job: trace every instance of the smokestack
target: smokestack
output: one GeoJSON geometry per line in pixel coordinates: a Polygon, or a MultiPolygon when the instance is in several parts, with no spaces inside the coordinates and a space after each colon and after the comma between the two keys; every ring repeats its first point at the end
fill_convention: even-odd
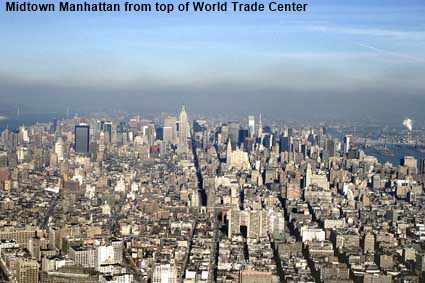
{"type": "Polygon", "coordinates": [[[403,120],[402,124],[410,131],[412,131],[413,127],[413,121],[411,119],[407,118],[408,119],[403,120]]]}
{"type": "Polygon", "coordinates": [[[408,142],[409,144],[413,143],[412,136],[412,131],[408,131],[408,142]]]}
{"type": "Polygon", "coordinates": [[[402,124],[408,129],[407,138],[407,143],[412,143],[412,137],[413,121],[409,118],[405,118],[407,119],[403,120],[402,124]]]}

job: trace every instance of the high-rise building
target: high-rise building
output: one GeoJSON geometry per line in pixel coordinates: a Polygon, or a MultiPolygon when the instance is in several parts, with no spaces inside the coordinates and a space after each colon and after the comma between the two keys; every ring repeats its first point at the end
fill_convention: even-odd
{"type": "Polygon", "coordinates": [[[149,145],[153,145],[156,138],[156,132],[154,124],[151,124],[144,126],[143,129],[144,134],[146,137],[149,145]]]}
{"type": "Polygon", "coordinates": [[[24,143],[28,143],[29,142],[29,138],[28,131],[25,127],[20,127],[19,132],[20,133],[19,136],[19,142],[20,144],[24,143]]]}
{"type": "Polygon", "coordinates": [[[56,133],[56,131],[58,127],[58,123],[57,119],[53,119],[52,124],[50,128],[50,133],[52,133],[52,134],[56,133]]]}
{"type": "Polygon", "coordinates": [[[375,236],[371,233],[367,233],[364,238],[363,245],[364,254],[365,253],[374,253],[375,251],[375,236]]]}
{"type": "Polygon", "coordinates": [[[188,152],[189,150],[188,138],[190,138],[190,127],[188,119],[188,116],[185,109],[185,106],[183,106],[181,112],[179,116],[179,141],[178,148],[180,152],[188,152]]]}
{"type": "Polygon", "coordinates": [[[80,246],[72,246],[69,248],[69,252],[68,252],[70,257],[75,263],[77,265],[85,267],[95,267],[96,251],[95,249],[91,248],[84,248],[80,246]]]}
{"type": "Polygon", "coordinates": [[[240,282],[243,283],[269,283],[276,282],[276,278],[274,278],[275,276],[269,271],[259,271],[249,270],[245,270],[240,272],[240,282]]]}
{"type": "Polygon", "coordinates": [[[220,133],[221,135],[221,143],[225,144],[225,142],[226,144],[229,138],[229,129],[227,125],[228,124],[223,124],[221,127],[220,133]]]}
{"type": "Polygon", "coordinates": [[[231,165],[229,164],[231,164],[231,160],[232,148],[230,139],[229,139],[227,144],[226,151],[226,160],[227,164],[231,165]]]}
{"type": "Polygon", "coordinates": [[[228,219],[228,236],[231,240],[232,236],[240,234],[240,210],[236,209],[232,209],[230,210],[229,210],[227,215],[228,219]]]}
{"type": "Polygon", "coordinates": [[[112,122],[107,121],[104,123],[103,130],[104,131],[106,136],[105,141],[109,143],[113,142],[112,141],[112,122]]]}
{"type": "Polygon", "coordinates": [[[247,137],[249,138],[245,138],[244,145],[244,151],[249,152],[251,152],[253,149],[255,141],[255,138],[253,137],[247,137]]]}
{"type": "MultiPolygon", "coordinates": [[[[164,128],[169,128],[170,134],[170,136],[169,143],[174,144],[176,143],[177,133],[177,118],[173,116],[168,116],[170,117],[165,118],[164,123],[164,128]]],[[[164,140],[165,142],[165,138],[164,136],[164,140]]],[[[165,132],[164,134],[165,137],[165,132]]],[[[163,130],[165,131],[165,129],[163,130]]]]}
{"type": "Polygon", "coordinates": [[[408,169],[410,174],[417,174],[418,170],[417,169],[417,159],[413,156],[404,156],[401,160],[401,164],[402,166],[406,166],[408,169]]]}
{"type": "Polygon", "coordinates": [[[75,126],[75,152],[85,154],[89,153],[90,130],[90,126],[87,124],[80,124],[75,126]]]}
{"type": "Polygon", "coordinates": [[[373,189],[377,189],[381,188],[381,178],[379,174],[375,174],[372,178],[372,187],[373,189]]]}
{"type": "Polygon", "coordinates": [[[39,281],[39,265],[37,261],[32,259],[22,259],[24,258],[17,260],[17,264],[16,281],[18,283],[38,283],[39,281]]]}
{"type": "Polygon", "coordinates": [[[206,131],[206,121],[204,120],[195,120],[193,123],[193,132],[198,132],[198,133],[206,131]]]}
{"type": "Polygon", "coordinates": [[[96,132],[96,134],[101,134],[99,133],[103,132],[106,138],[105,137],[105,142],[109,143],[112,142],[112,122],[108,121],[100,120],[102,121],[97,121],[96,132]]]}
{"type": "Polygon", "coordinates": [[[307,189],[312,183],[312,169],[310,163],[307,163],[307,167],[305,173],[304,184],[304,188],[307,189]]]}
{"type": "Polygon", "coordinates": [[[30,240],[28,246],[29,246],[29,250],[33,258],[40,262],[41,258],[41,248],[42,240],[40,237],[36,236],[31,239],[30,240]]]}
{"type": "Polygon", "coordinates": [[[263,131],[262,118],[261,113],[259,117],[258,130],[258,136],[261,138],[263,131]]]}
{"type": "Polygon", "coordinates": [[[348,152],[350,149],[351,135],[346,135],[344,138],[344,153],[348,153],[348,152]]]}
{"type": "Polygon", "coordinates": [[[103,264],[106,262],[111,262],[115,263],[115,251],[113,246],[97,246],[96,249],[95,266],[96,270],[99,270],[102,264],[103,264]]]}
{"type": "Polygon", "coordinates": [[[177,271],[174,265],[166,264],[156,265],[155,267],[152,280],[153,283],[176,283],[177,281],[177,271]]]}
{"type": "Polygon", "coordinates": [[[247,230],[247,238],[256,239],[260,238],[261,234],[261,210],[251,210],[253,211],[249,211],[249,213],[246,218],[247,230]]]}
{"type": "Polygon", "coordinates": [[[163,129],[163,140],[164,144],[172,144],[174,143],[173,130],[172,128],[168,126],[164,126],[163,129]]]}
{"type": "Polygon", "coordinates": [[[280,139],[279,148],[280,152],[290,152],[290,138],[288,137],[281,136],[280,139]]]}
{"type": "Polygon", "coordinates": [[[240,129],[239,131],[238,144],[239,146],[243,144],[244,144],[246,138],[249,137],[249,130],[245,129],[240,129]]]}
{"type": "Polygon", "coordinates": [[[265,133],[262,143],[263,144],[265,148],[271,148],[273,144],[273,134],[267,133],[266,135],[265,133]]]}
{"type": "Polygon", "coordinates": [[[416,252],[416,261],[415,268],[416,274],[420,275],[421,274],[424,272],[425,272],[425,253],[418,252],[417,254],[416,252]]]}
{"type": "Polygon", "coordinates": [[[114,253],[114,259],[115,261],[120,263],[123,259],[123,255],[124,245],[122,241],[118,240],[115,240],[111,242],[112,247],[113,245],[114,253]]]}
{"type": "Polygon", "coordinates": [[[425,175],[425,158],[423,159],[421,159],[421,174],[424,175],[425,175]]]}
{"type": "Polygon", "coordinates": [[[248,119],[248,127],[249,135],[250,137],[254,137],[255,135],[255,116],[249,116],[248,119]]]}
{"type": "Polygon", "coordinates": [[[240,126],[239,122],[230,122],[228,126],[229,130],[229,138],[232,144],[232,147],[235,149],[239,141],[239,134],[240,126]]]}
{"type": "Polygon", "coordinates": [[[328,151],[329,156],[333,157],[336,156],[336,150],[337,152],[335,140],[333,139],[329,139],[328,141],[327,139],[326,147],[327,153],[328,151]]]}
{"type": "Polygon", "coordinates": [[[156,140],[158,140],[162,141],[163,139],[163,127],[157,127],[156,126],[155,131],[156,140]]]}
{"type": "Polygon", "coordinates": [[[61,137],[60,136],[55,144],[55,152],[57,155],[58,161],[60,161],[64,160],[64,145],[63,141],[61,137]]]}
{"type": "Polygon", "coordinates": [[[267,232],[270,232],[270,224],[268,215],[266,210],[253,210],[249,212],[249,215],[247,219],[247,237],[250,238],[262,238],[267,237],[267,232]]]}

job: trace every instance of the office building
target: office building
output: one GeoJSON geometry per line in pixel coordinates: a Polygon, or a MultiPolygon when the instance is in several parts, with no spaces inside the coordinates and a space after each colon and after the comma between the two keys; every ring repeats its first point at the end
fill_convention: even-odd
{"type": "Polygon", "coordinates": [[[176,143],[177,133],[177,118],[173,116],[169,116],[165,118],[164,123],[164,132],[165,132],[165,128],[168,128],[169,133],[167,135],[167,141],[165,137],[165,133],[164,134],[164,141],[166,141],[172,144],[174,144],[176,143]]]}
{"type": "Polygon", "coordinates": [[[168,264],[163,264],[161,265],[157,265],[154,270],[152,282],[155,283],[176,283],[177,281],[177,272],[176,268],[172,265],[168,264]]]}
{"type": "Polygon", "coordinates": [[[255,116],[249,116],[248,119],[248,129],[249,135],[250,137],[254,137],[255,135],[255,116]]]}
{"type": "Polygon", "coordinates": [[[185,106],[183,106],[181,112],[179,116],[179,129],[178,133],[179,139],[178,148],[180,152],[187,152],[190,150],[189,149],[190,127],[187,113],[185,109],[185,106]]]}
{"type": "Polygon", "coordinates": [[[55,152],[57,155],[58,161],[62,161],[64,158],[64,145],[63,141],[61,137],[59,137],[59,138],[55,144],[55,152]]]}
{"type": "Polygon", "coordinates": [[[290,152],[290,139],[291,138],[282,136],[280,137],[279,148],[280,152],[290,152]]]}
{"type": "Polygon", "coordinates": [[[344,138],[344,153],[348,153],[348,152],[350,149],[351,135],[346,135],[344,138]]]}
{"type": "Polygon", "coordinates": [[[75,152],[78,153],[85,154],[89,153],[90,135],[90,126],[86,124],[80,124],[75,126],[75,152]]]}
{"type": "Polygon", "coordinates": [[[38,283],[39,281],[39,265],[36,260],[29,259],[23,258],[25,259],[20,259],[17,261],[16,282],[19,283],[38,283]]]}

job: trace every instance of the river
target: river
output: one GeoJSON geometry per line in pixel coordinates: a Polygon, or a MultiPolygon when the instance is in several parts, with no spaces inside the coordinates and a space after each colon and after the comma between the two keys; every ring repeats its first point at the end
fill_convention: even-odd
{"type": "Polygon", "coordinates": [[[410,145],[398,145],[400,146],[392,145],[387,145],[386,147],[393,152],[393,156],[387,156],[380,153],[373,149],[369,148],[366,149],[365,152],[367,155],[371,155],[377,157],[380,163],[390,162],[396,165],[400,165],[400,159],[402,159],[404,155],[405,156],[414,156],[418,161],[418,169],[420,166],[420,161],[421,159],[425,159],[425,152],[421,152],[417,150],[414,146],[410,145]]]}

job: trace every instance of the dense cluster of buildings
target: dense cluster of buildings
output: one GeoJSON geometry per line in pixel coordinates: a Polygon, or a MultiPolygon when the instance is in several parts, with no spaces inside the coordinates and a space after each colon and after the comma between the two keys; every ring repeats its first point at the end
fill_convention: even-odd
{"type": "Polygon", "coordinates": [[[288,127],[264,124],[261,117],[248,116],[247,121],[214,122],[198,119],[191,123],[184,106],[179,117],[169,116],[154,120],[139,117],[75,118],[4,130],[0,138],[0,265],[2,282],[31,283],[124,283],[141,282],[164,283],[210,283],[335,282],[350,283],[423,282],[425,271],[425,197],[424,192],[425,162],[406,155],[399,164],[381,163],[354,144],[351,135],[339,137],[328,134],[325,127],[288,127]]]}

